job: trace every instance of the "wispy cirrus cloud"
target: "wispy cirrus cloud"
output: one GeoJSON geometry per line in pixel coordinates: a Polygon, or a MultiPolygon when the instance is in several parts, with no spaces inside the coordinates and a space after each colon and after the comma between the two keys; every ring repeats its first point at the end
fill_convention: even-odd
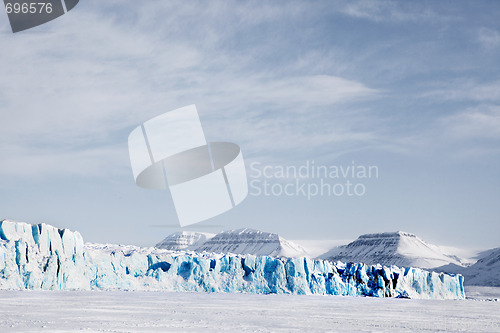
{"type": "MultiPolygon", "coordinates": [[[[308,5],[298,1],[286,4],[264,3],[262,7],[244,3],[237,6],[224,2],[163,3],[146,3],[137,8],[134,1],[112,1],[107,2],[88,1],[75,11],[43,28],[44,33],[6,34],[0,37],[10,52],[0,53],[0,62],[14,65],[0,67],[0,101],[6,141],[19,148],[16,159],[44,166],[39,148],[48,156],[76,153],[90,160],[116,159],[116,155],[106,153],[118,144],[125,148],[129,130],[147,119],[180,106],[196,103],[208,132],[214,133],[211,139],[231,139],[244,145],[251,152],[288,158],[294,152],[307,152],[311,154],[328,149],[342,151],[374,146],[395,151],[409,151],[418,134],[392,131],[401,124],[381,117],[371,107],[372,102],[394,99],[394,93],[366,83],[357,78],[371,72],[372,83],[419,73],[427,60],[417,61],[402,54],[396,59],[385,59],[386,50],[416,52],[420,46],[408,45],[400,38],[356,51],[333,44],[326,47],[294,45],[289,33],[283,26],[293,26],[314,13],[337,13],[378,22],[421,22],[447,18],[426,5],[405,5],[392,1],[320,2],[308,5]],[[293,58],[285,56],[290,49],[297,53],[293,58]],[[286,60],[277,63],[273,55],[286,60]]],[[[422,94],[423,98],[443,101],[471,100],[480,103],[500,101],[500,83],[456,79],[453,83],[436,84],[431,91],[422,94]]],[[[95,173],[96,168],[82,165],[81,172],[95,173]]],[[[438,52],[423,41],[429,53],[438,52]]],[[[319,37],[305,29],[305,37],[319,37]]],[[[79,165],[72,165],[69,174],[79,165]]]]}
{"type": "Polygon", "coordinates": [[[11,179],[22,179],[29,182],[36,180],[50,179],[54,177],[61,179],[67,179],[68,177],[99,178],[110,178],[123,175],[129,176],[131,173],[124,165],[128,164],[128,154],[126,149],[123,145],[117,144],[109,144],[92,148],[71,149],[56,149],[49,147],[35,149],[29,146],[8,144],[10,145],[0,145],[0,149],[6,158],[4,163],[0,163],[0,174],[11,179]]]}
{"type": "Polygon", "coordinates": [[[1,120],[4,125],[2,152],[11,159],[9,165],[0,165],[1,173],[19,176],[23,173],[41,176],[45,174],[102,175],[101,166],[107,164],[127,169],[129,161],[110,151],[115,149],[126,156],[126,139],[130,130],[143,121],[174,108],[194,103],[198,105],[205,126],[214,128],[214,139],[230,134],[250,151],[266,154],[285,148],[288,152],[306,147],[311,150],[329,143],[360,142],[372,137],[367,128],[353,131],[351,105],[378,98],[381,92],[358,81],[329,73],[303,74],[317,64],[319,56],[309,59],[299,59],[300,65],[289,63],[271,70],[256,69],[251,58],[273,45],[259,46],[245,54],[226,44],[235,42],[235,33],[284,16],[298,18],[305,4],[297,3],[283,7],[266,3],[266,10],[253,6],[232,7],[220,2],[214,4],[177,6],[144,3],[138,11],[131,11],[137,4],[114,1],[104,6],[118,6],[119,10],[108,15],[95,11],[97,2],[90,2],[67,15],[72,24],[59,19],[44,27],[44,33],[3,34],[0,41],[10,51],[0,53],[0,62],[13,65],[0,67],[1,120]],[[193,31],[206,32],[197,36],[192,35],[193,31]],[[202,18],[195,14],[204,9],[202,18]],[[221,24],[220,17],[230,18],[221,24]],[[154,27],[161,21],[161,28],[154,27]]]}
{"type": "Polygon", "coordinates": [[[483,105],[483,106],[467,109],[459,113],[447,117],[443,117],[440,121],[445,129],[445,134],[455,140],[464,141],[472,139],[487,139],[500,140],[500,106],[496,105],[483,105]]]}
{"type": "Polygon", "coordinates": [[[356,1],[351,1],[339,2],[338,11],[346,15],[356,18],[365,19],[376,22],[407,22],[440,21],[455,20],[456,18],[448,15],[438,14],[432,7],[422,3],[408,2],[404,2],[388,0],[376,0],[372,1],[368,0],[360,0],[356,1]]]}
{"type": "Polygon", "coordinates": [[[500,46],[500,32],[496,30],[483,27],[478,30],[477,37],[477,39],[481,46],[486,49],[489,50],[494,49],[500,46]]]}
{"type": "Polygon", "coordinates": [[[442,83],[435,83],[431,90],[422,94],[422,97],[428,98],[432,98],[436,100],[455,101],[473,101],[481,103],[494,102],[500,102],[500,81],[478,82],[472,79],[461,78],[459,79],[455,79],[450,82],[442,83]]]}

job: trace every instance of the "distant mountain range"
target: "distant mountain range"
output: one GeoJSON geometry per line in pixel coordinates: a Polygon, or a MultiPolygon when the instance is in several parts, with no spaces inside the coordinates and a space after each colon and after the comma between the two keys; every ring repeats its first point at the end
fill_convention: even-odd
{"type": "Polygon", "coordinates": [[[215,236],[215,234],[198,232],[181,231],[172,234],[168,236],[163,240],[159,243],[154,246],[157,248],[171,250],[175,251],[188,250],[195,250],[204,243],[208,240],[215,236]]]}
{"type": "Polygon", "coordinates": [[[467,267],[451,264],[435,268],[433,270],[441,272],[462,274],[464,276],[466,285],[489,286],[495,286],[500,287],[500,248],[496,248],[484,252],[480,255],[480,259],[474,264],[467,267]]]}
{"type": "Polygon", "coordinates": [[[334,261],[353,262],[362,262],[366,264],[376,264],[417,267],[424,268],[433,268],[444,265],[453,264],[461,266],[465,265],[462,258],[444,253],[442,249],[435,245],[429,244],[425,242],[414,234],[398,231],[399,232],[369,234],[363,235],[354,241],[346,245],[337,247],[322,255],[318,258],[334,261]]]}
{"type": "Polygon", "coordinates": [[[428,243],[411,233],[399,231],[391,233],[381,233],[361,235],[354,241],[349,244],[335,247],[318,258],[334,261],[353,262],[361,262],[367,264],[380,264],[388,266],[392,265],[410,267],[417,267],[439,272],[458,273],[464,276],[466,285],[495,286],[500,286],[500,248],[485,251],[481,253],[474,259],[461,257],[450,253],[449,249],[428,243]]]}
{"type": "MultiPolygon", "coordinates": [[[[369,265],[378,264],[389,266],[417,267],[442,272],[464,274],[466,285],[500,286],[500,248],[485,251],[479,254],[475,259],[463,258],[453,253],[447,248],[427,243],[414,234],[400,231],[360,235],[356,240],[344,245],[336,246],[315,258],[333,261],[364,263],[369,265]]],[[[170,235],[155,246],[158,248],[172,250],[190,250],[198,252],[203,252],[264,255],[278,257],[312,257],[308,251],[299,245],[300,241],[293,242],[285,239],[277,234],[247,228],[227,231],[216,234],[183,231],[170,235]]],[[[314,244],[311,240],[303,244],[314,244]]]]}
{"type": "Polygon", "coordinates": [[[225,231],[215,235],[211,234],[195,232],[181,232],[170,235],[161,242],[156,245],[157,248],[172,250],[190,250],[198,252],[231,253],[236,254],[250,254],[262,256],[265,255],[276,257],[298,257],[307,256],[307,252],[300,246],[274,233],[265,232],[248,228],[225,231]]]}

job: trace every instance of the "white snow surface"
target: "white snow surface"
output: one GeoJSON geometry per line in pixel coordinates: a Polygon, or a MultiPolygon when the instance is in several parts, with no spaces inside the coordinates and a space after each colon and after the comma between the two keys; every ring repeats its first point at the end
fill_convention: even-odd
{"type": "Polygon", "coordinates": [[[500,332],[500,303],[482,295],[480,290],[473,290],[478,298],[459,301],[453,300],[427,300],[357,297],[327,296],[237,294],[211,293],[195,293],[100,291],[33,291],[29,292],[15,291],[0,291],[0,332],[117,332],[121,333],[164,332],[391,332],[500,332]]]}
{"type": "Polygon", "coordinates": [[[354,241],[346,245],[337,247],[319,256],[319,258],[335,261],[339,260],[347,262],[361,262],[367,264],[397,265],[398,266],[428,268],[434,268],[452,263],[456,265],[463,266],[469,263],[456,256],[450,255],[446,253],[438,246],[427,243],[415,235],[407,232],[400,231],[396,232],[380,233],[362,235],[354,241]]]}

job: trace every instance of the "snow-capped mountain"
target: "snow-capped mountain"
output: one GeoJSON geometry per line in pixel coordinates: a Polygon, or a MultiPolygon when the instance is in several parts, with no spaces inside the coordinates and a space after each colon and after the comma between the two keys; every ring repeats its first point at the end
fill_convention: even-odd
{"type": "Polygon", "coordinates": [[[306,251],[300,246],[279,236],[278,234],[265,232],[248,228],[226,231],[217,234],[195,249],[199,252],[229,253],[240,254],[266,255],[276,257],[299,257],[306,256],[306,251]]]}
{"type": "Polygon", "coordinates": [[[319,258],[335,261],[360,262],[367,264],[395,265],[408,267],[433,268],[449,264],[454,264],[460,266],[464,265],[463,260],[456,256],[447,254],[437,246],[425,242],[414,234],[398,231],[399,232],[368,234],[362,235],[354,241],[346,245],[337,247],[320,256],[319,258]]]}
{"type": "Polygon", "coordinates": [[[215,234],[198,232],[181,231],[172,234],[168,236],[163,240],[159,243],[155,245],[156,248],[170,250],[174,251],[187,250],[194,250],[200,246],[208,240],[215,236],[215,234]]]}
{"type": "Polygon", "coordinates": [[[474,264],[468,267],[463,267],[453,264],[451,264],[435,268],[434,271],[439,271],[449,273],[462,274],[464,277],[464,285],[500,287],[500,248],[496,248],[490,250],[484,251],[480,256],[479,260],[474,264]]]}
{"type": "Polygon", "coordinates": [[[478,260],[473,266],[467,267],[464,271],[466,278],[467,284],[470,285],[493,286],[500,287],[500,247],[492,250],[488,251],[489,253],[484,257],[478,260]]]}

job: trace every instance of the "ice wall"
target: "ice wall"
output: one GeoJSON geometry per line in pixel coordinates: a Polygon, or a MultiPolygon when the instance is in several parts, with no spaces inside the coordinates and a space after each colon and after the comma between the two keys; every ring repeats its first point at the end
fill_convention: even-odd
{"type": "Polygon", "coordinates": [[[5,220],[0,222],[0,289],[43,289],[52,290],[75,289],[90,289],[90,284],[82,278],[86,271],[86,265],[83,254],[84,248],[83,240],[80,234],[66,229],[59,229],[46,224],[33,225],[5,220]]]}
{"type": "Polygon", "coordinates": [[[190,291],[224,292],[276,293],[394,297],[461,299],[465,298],[462,276],[430,272],[415,268],[384,267],[350,263],[346,264],[303,258],[278,258],[248,255],[229,255],[172,251],[122,246],[85,244],[80,234],[66,229],[59,229],[45,224],[33,225],[8,221],[0,221],[0,289],[42,289],[59,290],[92,289],[190,291]]]}

